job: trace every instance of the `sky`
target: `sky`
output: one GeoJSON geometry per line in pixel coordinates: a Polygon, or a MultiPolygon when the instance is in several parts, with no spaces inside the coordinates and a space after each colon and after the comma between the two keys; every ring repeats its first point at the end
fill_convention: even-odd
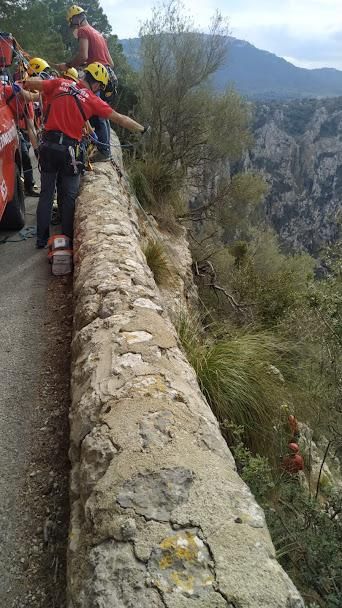
{"type": "MultiPolygon", "coordinates": [[[[231,36],[246,40],[259,48],[273,52],[298,66],[310,68],[327,67],[342,69],[342,0],[183,0],[188,13],[192,16],[196,25],[205,32],[212,16],[217,9],[229,20],[231,36]]],[[[157,3],[152,0],[101,0],[102,5],[116,34],[121,38],[137,37],[141,23],[150,17],[152,7],[157,3]]]]}

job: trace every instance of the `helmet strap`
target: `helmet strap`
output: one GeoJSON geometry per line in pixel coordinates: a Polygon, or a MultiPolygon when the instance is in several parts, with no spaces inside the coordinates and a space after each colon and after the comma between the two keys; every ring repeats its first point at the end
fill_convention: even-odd
{"type": "Polygon", "coordinates": [[[69,27],[72,29],[78,28],[79,27],[86,21],[86,17],[84,13],[82,16],[78,15],[76,15],[71,18],[69,27]]]}

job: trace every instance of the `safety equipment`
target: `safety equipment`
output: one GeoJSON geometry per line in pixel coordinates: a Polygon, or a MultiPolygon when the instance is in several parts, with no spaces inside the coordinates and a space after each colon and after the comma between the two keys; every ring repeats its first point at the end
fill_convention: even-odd
{"type": "Polygon", "coordinates": [[[49,252],[48,253],[49,262],[51,263],[51,271],[53,275],[58,276],[69,274],[72,272],[73,254],[71,239],[64,235],[53,235],[48,241],[49,252]]]}
{"type": "Polygon", "coordinates": [[[142,131],[142,135],[146,135],[145,134],[150,132],[151,130],[151,126],[149,125],[144,125],[144,130],[142,131]]]}
{"type": "MultiPolygon", "coordinates": [[[[85,123],[87,120],[87,118],[84,111],[79,97],[80,95],[80,90],[72,83],[70,83],[68,90],[62,93],[58,94],[52,98],[52,101],[59,98],[67,96],[73,97],[80,112],[85,123]]],[[[44,119],[44,123],[46,124],[48,119],[51,108],[51,102],[47,107],[44,119]]],[[[59,142],[60,144],[63,142],[59,142]]]]}
{"type": "Polygon", "coordinates": [[[44,60],[40,58],[33,58],[29,61],[28,68],[28,72],[29,76],[33,76],[38,75],[45,70],[50,68],[49,64],[44,60]]]}
{"type": "Polygon", "coordinates": [[[94,79],[95,80],[100,83],[105,87],[107,87],[109,79],[108,71],[107,70],[101,63],[95,62],[90,64],[84,69],[84,72],[87,72],[91,74],[91,75],[94,79]]]}
{"type": "Polygon", "coordinates": [[[69,68],[61,74],[65,77],[68,78],[69,78],[75,81],[76,82],[78,82],[79,78],[78,72],[75,68],[71,67],[72,68],[69,68]]]}
{"type": "Polygon", "coordinates": [[[107,102],[109,105],[113,103],[115,99],[117,94],[118,84],[118,80],[116,75],[114,71],[111,66],[105,66],[108,73],[108,83],[104,90],[101,94],[101,99],[107,102]]]}
{"type": "Polygon", "coordinates": [[[85,12],[83,8],[79,6],[75,5],[73,5],[68,9],[66,18],[69,23],[70,24],[71,24],[72,18],[85,12]]]}

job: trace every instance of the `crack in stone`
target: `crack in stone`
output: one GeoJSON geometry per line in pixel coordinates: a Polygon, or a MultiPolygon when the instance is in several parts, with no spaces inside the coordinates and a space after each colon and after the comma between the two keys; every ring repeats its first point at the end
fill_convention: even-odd
{"type": "Polygon", "coordinates": [[[228,599],[227,595],[218,588],[216,588],[214,587],[215,592],[219,594],[226,602],[227,604],[227,608],[239,608],[239,606],[234,602],[228,599]]]}
{"type": "Polygon", "coordinates": [[[164,596],[163,592],[156,586],[151,581],[151,587],[155,590],[156,590],[160,598],[162,603],[165,608],[168,608],[164,596]]]}
{"type": "Polygon", "coordinates": [[[217,593],[225,600],[227,604],[227,608],[239,608],[239,606],[230,600],[229,600],[227,595],[220,589],[219,584],[217,579],[216,566],[216,561],[213,552],[200,524],[198,527],[198,535],[206,546],[209,553],[212,564],[214,565],[210,567],[213,574],[215,580],[213,584],[213,590],[217,593]]]}

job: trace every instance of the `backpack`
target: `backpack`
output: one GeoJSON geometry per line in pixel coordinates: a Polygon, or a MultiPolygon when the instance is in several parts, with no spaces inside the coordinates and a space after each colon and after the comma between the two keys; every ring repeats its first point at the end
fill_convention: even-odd
{"type": "Polygon", "coordinates": [[[118,79],[114,71],[110,66],[106,66],[107,71],[109,76],[109,80],[105,90],[101,92],[101,99],[110,105],[113,103],[117,95],[118,79]]]}

